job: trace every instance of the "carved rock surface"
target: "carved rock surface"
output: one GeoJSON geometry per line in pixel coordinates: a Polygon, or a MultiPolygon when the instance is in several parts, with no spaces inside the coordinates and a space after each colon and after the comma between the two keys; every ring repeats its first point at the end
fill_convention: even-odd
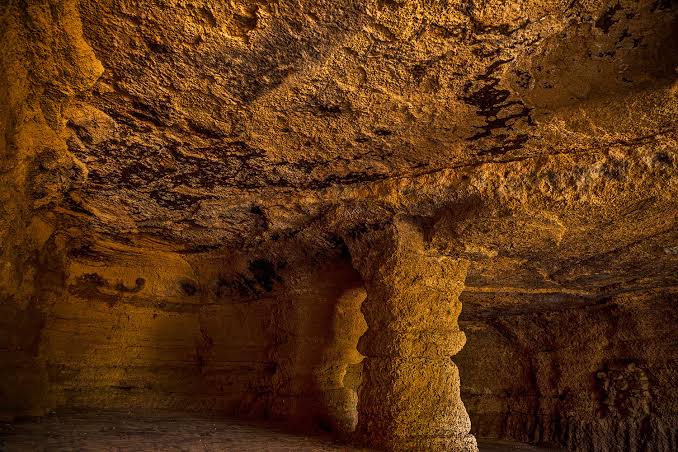
{"type": "MultiPolygon", "coordinates": [[[[163,1],[15,0],[0,3],[0,414],[9,419],[64,408],[171,409],[283,418],[300,427],[330,430],[397,449],[399,440],[383,443],[365,419],[412,414],[396,403],[370,414],[370,390],[401,385],[429,416],[428,404],[438,395],[456,415],[434,427],[466,435],[465,403],[474,435],[554,443],[576,450],[676,450],[678,399],[675,389],[678,262],[678,6],[671,0],[505,0],[163,1]],[[409,366],[445,390],[420,391],[405,378],[387,379],[409,366]],[[417,231],[411,240],[397,241],[393,232],[403,220],[417,231]],[[398,245],[418,249],[416,258],[396,258],[398,245]]],[[[411,422],[392,438],[405,439],[411,422]]]]}

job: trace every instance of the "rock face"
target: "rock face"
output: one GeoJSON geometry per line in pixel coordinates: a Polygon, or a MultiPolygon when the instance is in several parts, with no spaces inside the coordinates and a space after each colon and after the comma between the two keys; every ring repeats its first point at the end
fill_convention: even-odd
{"type": "Polygon", "coordinates": [[[670,382],[675,380],[675,289],[662,289],[639,295],[619,295],[589,306],[557,312],[538,312],[510,315],[500,319],[475,319],[460,322],[469,337],[467,346],[457,357],[464,385],[462,395],[470,414],[475,433],[484,437],[509,437],[524,441],[560,444],[571,450],[631,450],[668,451],[674,449],[678,438],[678,420],[675,409],[676,387],[670,382]]]}
{"type": "Polygon", "coordinates": [[[678,445],[677,336],[678,236],[678,8],[673,1],[522,1],[518,0],[400,1],[155,1],[143,6],[126,0],[23,0],[0,4],[0,412],[5,419],[63,408],[172,409],[287,419],[300,428],[321,428],[381,448],[474,450],[474,435],[560,444],[573,450],[675,450],[678,445]]]}

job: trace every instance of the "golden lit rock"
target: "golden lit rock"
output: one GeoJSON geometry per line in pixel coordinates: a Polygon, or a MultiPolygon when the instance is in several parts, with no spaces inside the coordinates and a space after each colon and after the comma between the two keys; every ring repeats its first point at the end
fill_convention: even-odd
{"type": "Polygon", "coordinates": [[[0,417],[4,420],[66,412],[164,412],[281,420],[302,431],[324,431],[354,445],[396,450],[474,450],[489,437],[578,450],[672,451],[678,443],[675,337],[678,323],[678,7],[670,0],[521,1],[501,0],[177,1],[26,0],[0,4],[0,417]]]}

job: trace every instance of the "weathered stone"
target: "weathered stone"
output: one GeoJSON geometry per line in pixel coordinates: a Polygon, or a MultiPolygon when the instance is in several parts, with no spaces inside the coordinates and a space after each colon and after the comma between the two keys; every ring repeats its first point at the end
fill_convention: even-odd
{"type": "Polygon", "coordinates": [[[462,308],[458,298],[462,291],[468,262],[451,259],[428,252],[423,241],[422,231],[413,223],[399,219],[384,229],[365,234],[347,242],[355,265],[362,275],[368,296],[362,307],[368,329],[360,339],[357,349],[365,356],[362,383],[359,394],[357,434],[373,446],[394,450],[454,450],[477,451],[475,440],[469,433],[470,421],[460,397],[459,371],[449,359],[464,346],[466,336],[458,329],[457,318],[462,308]]]}
{"type": "Polygon", "coordinates": [[[210,2],[205,0],[147,2],[86,0],[25,0],[0,3],[0,417],[39,415],[61,408],[172,409],[282,418],[299,427],[324,429],[392,449],[473,448],[472,434],[556,443],[574,450],[676,450],[675,334],[678,239],[676,220],[678,192],[678,8],[666,0],[520,1],[323,0],[210,2]],[[468,344],[457,323],[463,301],[468,344]]]}

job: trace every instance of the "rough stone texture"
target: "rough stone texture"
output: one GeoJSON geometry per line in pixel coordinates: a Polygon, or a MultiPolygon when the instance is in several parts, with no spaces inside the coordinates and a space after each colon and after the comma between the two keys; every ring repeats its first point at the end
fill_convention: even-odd
{"type": "Polygon", "coordinates": [[[362,380],[359,394],[357,433],[374,446],[390,450],[442,450],[477,451],[476,439],[470,435],[470,421],[460,397],[460,384],[457,366],[449,360],[464,346],[465,338],[456,321],[462,307],[457,298],[463,289],[468,262],[428,254],[424,244],[422,231],[408,221],[398,219],[385,231],[375,231],[349,243],[351,254],[355,256],[354,263],[362,275],[367,292],[367,298],[362,307],[368,329],[360,339],[358,350],[365,355],[362,380]]]}
{"type": "Polygon", "coordinates": [[[571,450],[610,451],[614,450],[671,451],[678,445],[678,414],[675,403],[677,396],[675,382],[676,357],[675,330],[676,320],[676,289],[654,291],[640,296],[623,294],[590,306],[558,312],[520,314],[487,320],[469,320],[461,322],[469,336],[469,344],[458,356],[464,384],[462,395],[468,407],[474,431],[478,436],[512,438],[522,441],[561,444],[571,450]]]}
{"type": "Polygon", "coordinates": [[[302,271],[288,277],[289,273],[283,273],[286,283],[294,287],[288,297],[279,300],[272,321],[275,337],[271,357],[278,368],[273,380],[274,398],[271,410],[273,416],[293,420],[297,428],[316,428],[321,430],[335,432],[347,438],[355,429],[357,421],[357,389],[360,383],[360,364],[363,358],[357,349],[358,340],[366,329],[365,321],[359,309],[365,298],[365,292],[358,274],[349,265],[336,263],[315,268],[302,267],[302,271]]]}
{"type": "MultiPolygon", "coordinates": [[[[370,354],[399,357],[417,343],[398,335],[419,324],[454,332],[429,349],[449,358],[462,342],[455,322],[404,312],[407,327],[374,331],[357,341],[368,324],[386,324],[388,303],[414,307],[408,287],[383,288],[394,270],[441,290],[437,302],[413,282],[410,291],[435,310],[462,301],[469,345],[459,356],[462,390],[476,434],[560,443],[574,450],[674,450],[678,396],[675,389],[678,183],[678,8],[671,0],[479,1],[202,1],[106,2],[98,0],[11,0],[0,3],[0,413],[5,417],[42,414],[62,407],[179,409],[274,417],[347,434],[358,424],[363,438],[383,444],[382,432],[364,432],[370,421],[390,416],[388,406],[370,413],[367,377],[384,378],[404,362],[394,358],[380,364],[370,354]],[[396,268],[383,268],[392,251],[396,219],[406,219],[418,231],[410,246],[425,251],[425,259],[395,259],[396,268]],[[457,270],[454,262],[468,262],[465,280],[457,270]],[[363,373],[358,350],[368,356],[363,373]]],[[[459,410],[455,372],[448,358],[438,372],[421,373],[455,383],[436,395],[454,402],[445,409],[459,410]]],[[[420,401],[428,404],[433,394],[423,391],[420,401]]],[[[405,408],[390,413],[409,417],[405,408]]]]}
{"type": "Polygon", "coordinates": [[[344,381],[349,367],[362,361],[355,345],[365,328],[359,306],[365,296],[358,275],[345,261],[327,261],[313,268],[287,254],[287,260],[268,260],[234,253],[226,257],[214,255],[184,256],[168,253],[155,253],[114,245],[111,249],[91,248],[91,255],[71,260],[66,281],[67,293],[52,306],[42,332],[39,354],[49,357],[46,367],[49,374],[51,396],[65,406],[131,409],[138,406],[156,409],[214,411],[249,417],[271,416],[293,419],[297,425],[348,433],[355,427],[357,382],[344,381]]]}

